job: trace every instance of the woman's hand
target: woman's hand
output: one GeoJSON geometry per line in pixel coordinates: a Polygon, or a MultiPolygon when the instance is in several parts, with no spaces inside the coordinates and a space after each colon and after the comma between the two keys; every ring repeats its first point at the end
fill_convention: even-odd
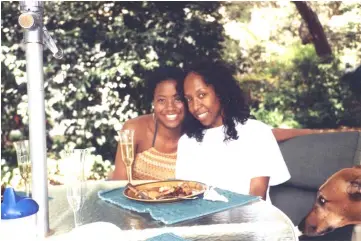
{"type": "Polygon", "coordinates": [[[118,141],[117,148],[115,159],[115,168],[110,178],[112,180],[127,180],[127,174],[125,165],[123,161],[122,160],[121,151],[119,142],[118,141]]]}
{"type": "Polygon", "coordinates": [[[251,179],[250,187],[250,191],[249,194],[255,196],[261,196],[263,200],[266,200],[266,196],[269,182],[270,177],[256,177],[251,179]]]}

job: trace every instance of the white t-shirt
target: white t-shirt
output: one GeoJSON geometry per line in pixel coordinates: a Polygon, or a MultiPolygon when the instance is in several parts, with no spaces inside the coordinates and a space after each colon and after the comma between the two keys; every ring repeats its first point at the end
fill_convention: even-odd
{"type": "Polygon", "coordinates": [[[213,186],[243,194],[249,194],[250,186],[250,180],[255,177],[266,176],[270,177],[269,185],[277,185],[286,181],[290,178],[290,174],[285,163],[277,142],[270,127],[262,122],[250,119],[244,124],[237,123],[236,128],[238,135],[238,140],[230,140],[224,143],[224,131],[223,126],[207,129],[202,142],[197,142],[195,138],[190,138],[184,134],[180,139],[178,143],[177,159],[176,164],[176,178],[181,179],[198,181],[213,186]]]}

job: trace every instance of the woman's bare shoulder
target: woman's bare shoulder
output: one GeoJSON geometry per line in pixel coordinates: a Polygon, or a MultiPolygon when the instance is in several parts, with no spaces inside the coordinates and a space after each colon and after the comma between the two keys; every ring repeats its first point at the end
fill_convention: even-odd
{"type": "Polygon", "coordinates": [[[143,115],[129,120],[125,122],[122,129],[131,129],[135,130],[135,142],[137,145],[137,153],[149,148],[151,145],[151,140],[152,132],[151,127],[153,124],[153,116],[150,114],[146,115],[143,115]]]}
{"type": "Polygon", "coordinates": [[[152,121],[152,117],[153,118],[151,114],[145,114],[147,115],[142,115],[132,119],[126,121],[123,126],[123,129],[143,129],[147,128],[152,121]]]}

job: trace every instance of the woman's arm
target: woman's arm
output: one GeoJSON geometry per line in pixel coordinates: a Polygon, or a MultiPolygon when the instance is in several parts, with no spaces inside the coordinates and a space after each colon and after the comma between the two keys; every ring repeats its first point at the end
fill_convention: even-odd
{"type": "MultiPolygon", "coordinates": [[[[112,180],[126,180],[127,178],[126,166],[125,165],[122,159],[121,150],[119,142],[118,141],[117,148],[115,159],[115,168],[112,174],[113,175],[110,175],[112,180]]],[[[122,129],[122,130],[131,129],[135,130],[137,129],[135,124],[131,122],[127,121],[124,125],[122,129]]],[[[137,141],[136,136],[138,135],[135,135],[134,138],[134,151],[136,155],[137,151],[136,153],[137,148],[137,141]]]]}
{"type": "Polygon", "coordinates": [[[266,200],[267,191],[270,177],[254,177],[256,178],[252,178],[250,184],[250,190],[249,194],[254,196],[258,196],[262,197],[263,200],[266,200]]]}
{"type": "Polygon", "coordinates": [[[260,196],[265,200],[267,195],[267,191],[269,186],[278,185],[287,181],[290,177],[288,169],[284,160],[278,144],[275,137],[270,128],[262,123],[254,127],[252,134],[249,138],[252,142],[251,141],[248,149],[252,155],[251,161],[249,165],[249,174],[253,177],[250,182],[250,194],[260,196]]]}

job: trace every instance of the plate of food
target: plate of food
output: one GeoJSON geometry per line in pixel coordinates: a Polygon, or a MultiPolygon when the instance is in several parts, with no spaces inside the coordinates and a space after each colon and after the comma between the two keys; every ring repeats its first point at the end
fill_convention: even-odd
{"type": "Polygon", "coordinates": [[[201,197],[207,189],[207,186],[204,184],[199,182],[182,180],[169,180],[165,181],[159,181],[147,183],[136,185],[132,185],[128,184],[124,190],[124,196],[132,200],[155,203],[170,202],[195,199],[201,197]]]}

